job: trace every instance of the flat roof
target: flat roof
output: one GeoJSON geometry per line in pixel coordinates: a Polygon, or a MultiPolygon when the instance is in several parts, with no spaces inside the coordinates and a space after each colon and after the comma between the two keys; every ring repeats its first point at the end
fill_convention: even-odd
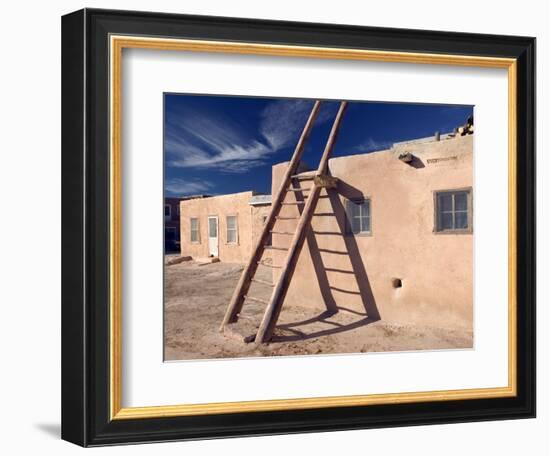
{"type": "Polygon", "coordinates": [[[174,200],[183,201],[191,199],[194,199],[207,198],[212,196],[208,194],[196,194],[198,195],[182,196],[165,196],[164,199],[167,200],[174,200]]]}
{"type": "Polygon", "coordinates": [[[268,194],[270,195],[254,195],[250,198],[249,203],[249,204],[253,206],[258,205],[270,205],[272,202],[272,195],[268,194]]]}

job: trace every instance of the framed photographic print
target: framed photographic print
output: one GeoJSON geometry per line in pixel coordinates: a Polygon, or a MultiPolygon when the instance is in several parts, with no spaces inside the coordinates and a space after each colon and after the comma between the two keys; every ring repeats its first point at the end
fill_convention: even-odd
{"type": "Polygon", "coordinates": [[[62,17],[63,192],[62,438],[82,446],[535,417],[535,91],[535,38],[86,9],[62,17]]]}

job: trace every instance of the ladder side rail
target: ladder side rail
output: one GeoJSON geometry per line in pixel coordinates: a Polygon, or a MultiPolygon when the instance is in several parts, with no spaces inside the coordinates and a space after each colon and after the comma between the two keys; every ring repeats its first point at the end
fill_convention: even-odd
{"type": "Polygon", "coordinates": [[[348,103],[346,101],[342,101],[336,116],[323,154],[320,161],[316,175],[323,175],[327,173],[328,163],[329,158],[332,153],[333,148],[337,138],[342,119],[344,115],[347,108],[348,103]]]}

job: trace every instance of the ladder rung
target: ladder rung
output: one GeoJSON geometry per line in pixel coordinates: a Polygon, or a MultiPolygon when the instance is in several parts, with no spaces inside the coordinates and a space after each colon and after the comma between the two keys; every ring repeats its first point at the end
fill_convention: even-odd
{"type": "Polygon", "coordinates": [[[269,304],[269,302],[261,299],[245,295],[244,298],[247,300],[249,300],[261,303],[267,305],[269,304]]]}
{"type": "Polygon", "coordinates": [[[313,170],[315,171],[305,171],[301,173],[295,174],[291,177],[293,178],[304,177],[315,177],[315,174],[317,174],[317,171],[313,170]]]}
{"type": "Polygon", "coordinates": [[[301,218],[299,217],[288,217],[276,216],[276,219],[281,220],[293,220],[301,218]]]}
{"type": "Polygon", "coordinates": [[[276,268],[279,269],[282,267],[280,266],[279,266],[262,262],[263,261],[258,261],[257,264],[260,265],[272,268],[276,268]]]}
{"type": "Polygon", "coordinates": [[[287,248],[271,246],[272,245],[263,247],[267,250],[279,250],[286,251],[289,249],[287,248]]]}
{"type": "Polygon", "coordinates": [[[250,280],[253,282],[259,283],[265,285],[272,286],[273,288],[274,284],[272,283],[264,280],[253,278],[250,280]]]}
{"type": "Polygon", "coordinates": [[[283,202],[280,204],[285,205],[302,205],[306,203],[303,201],[298,201],[296,202],[283,202]]]}
{"type": "Polygon", "coordinates": [[[307,180],[312,180],[314,179],[314,175],[298,175],[300,174],[291,176],[292,179],[307,180]]]}
{"type": "Polygon", "coordinates": [[[303,188],[299,187],[301,188],[288,188],[287,191],[298,192],[308,191],[311,189],[309,188],[303,188]]]}
{"type": "Polygon", "coordinates": [[[269,232],[273,234],[288,235],[293,235],[296,233],[292,232],[287,232],[275,231],[271,231],[269,232]]]}

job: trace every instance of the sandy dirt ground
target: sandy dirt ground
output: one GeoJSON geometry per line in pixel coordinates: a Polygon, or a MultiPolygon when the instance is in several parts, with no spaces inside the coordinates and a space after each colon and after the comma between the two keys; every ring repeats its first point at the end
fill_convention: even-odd
{"type": "MultiPolygon", "coordinates": [[[[237,329],[222,333],[219,328],[229,301],[244,266],[238,264],[216,263],[201,265],[193,261],[176,264],[165,266],[165,360],[174,360],[320,354],[355,353],[428,349],[471,348],[473,338],[472,332],[397,325],[381,321],[372,322],[362,313],[342,310],[332,315],[286,303],[283,307],[272,342],[261,346],[244,342],[242,337],[253,333],[263,314],[264,306],[246,301],[237,329]]],[[[268,300],[272,287],[254,283],[250,294],[268,300]]],[[[271,281],[271,269],[261,266],[256,277],[271,281]]],[[[167,255],[167,261],[176,257],[167,255]]]]}

